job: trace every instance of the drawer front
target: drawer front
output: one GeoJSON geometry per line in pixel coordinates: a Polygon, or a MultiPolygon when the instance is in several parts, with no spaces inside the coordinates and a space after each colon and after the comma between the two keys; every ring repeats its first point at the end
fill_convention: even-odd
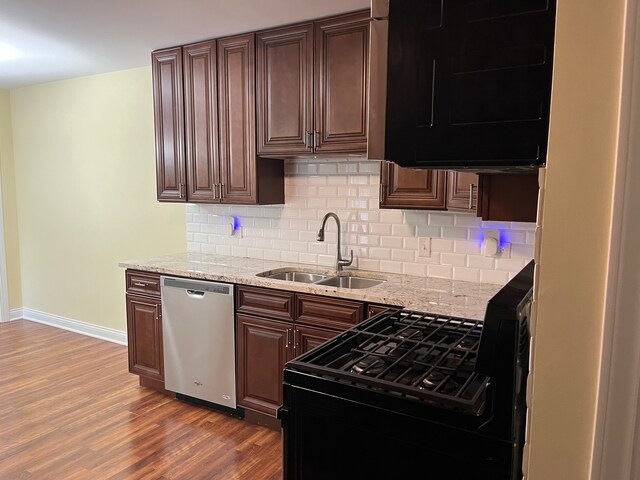
{"type": "Polygon", "coordinates": [[[369,303],[371,304],[367,304],[366,317],[367,319],[372,317],[378,314],[386,311],[392,309],[390,310],[396,309],[402,307],[396,307],[388,305],[373,304],[369,303]]]}
{"type": "Polygon", "coordinates": [[[151,273],[126,270],[126,285],[127,293],[131,293],[147,295],[158,297],[160,296],[160,275],[151,273]]]}
{"type": "Polygon", "coordinates": [[[283,291],[243,286],[238,286],[236,297],[236,312],[262,316],[287,321],[293,321],[295,317],[295,309],[294,294],[283,291]]]}
{"type": "Polygon", "coordinates": [[[297,322],[304,323],[311,325],[321,325],[341,329],[345,329],[362,321],[364,317],[364,304],[361,302],[345,300],[334,298],[299,294],[297,303],[298,309],[298,313],[297,322]]]}

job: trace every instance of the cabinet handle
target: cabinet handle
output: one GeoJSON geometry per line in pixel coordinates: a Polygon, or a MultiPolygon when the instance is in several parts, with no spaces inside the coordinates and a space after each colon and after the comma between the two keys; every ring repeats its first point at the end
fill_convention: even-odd
{"type": "Polygon", "coordinates": [[[138,282],[133,282],[134,287],[135,286],[142,287],[146,287],[147,285],[146,283],[138,282]]]}
{"type": "Polygon", "coordinates": [[[305,133],[304,144],[306,149],[311,149],[312,147],[311,145],[312,141],[311,137],[312,133],[310,131],[306,131],[305,133]]]}
{"type": "Polygon", "coordinates": [[[368,318],[370,318],[374,316],[374,312],[372,308],[369,308],[368,314],[368,318]]]}
{"type": "Polygon", "coordinates": [[[289,348],[291,342],[290,341],[290,329],[287,329],[286,334],[286,343],[285,348],[289,348]]]}
{"type": "Polygon", "coordinates": [[[379,188],[379,202],[381,205],[384,201],[384,184],[382,183],[380,183],[379,188]]]}
{"type": "Polygon", "coordinates": [[[217,184],[213,184],[213,198],[214,200],[218,198],[217,195],[217,184]]]}
{"type": "Polygon", "coordinates": [[[314,137],[313,146],[314,152],[319,147],[320,141],[320,132],[318,131],[314,131],[314,137]]]}
{"type": "Polygon", "coordinates": [[[223,199],[223,194],[224,184],[219,184],[219,189],[220,187],[219,194],[219,198],[222,199],[223,199]]]}
{"type": "Polygon", "coordinates": [[[470,184],[469,203],[468,209],[471,210],[473,209],[473,194],[475,185],[474,184],[470,184]]]}
{"type": "Polygon", "coordinates": [[[180,183],[180,198],[184,198],[185,196],[184,189],[185,185],[184,183],[180,183]]]}

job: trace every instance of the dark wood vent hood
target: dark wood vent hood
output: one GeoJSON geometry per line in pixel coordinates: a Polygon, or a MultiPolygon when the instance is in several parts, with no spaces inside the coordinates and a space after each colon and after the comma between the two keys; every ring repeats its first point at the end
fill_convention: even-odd
{"type": "Polygon", "coordinates": [[[546,160],[552,73],[556,0],[372,0],[371,88],[370,107],[369,158],[390,160],[404,167],[454,169],[468,169],[478,171],[512,171],[532,169],[544,165],[546,160]]]}

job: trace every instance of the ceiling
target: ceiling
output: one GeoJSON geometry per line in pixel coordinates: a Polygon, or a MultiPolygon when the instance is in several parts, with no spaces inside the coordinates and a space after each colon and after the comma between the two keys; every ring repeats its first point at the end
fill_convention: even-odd
{"type": "Polygon", "coordinates": [[[150,64],[150,52],[155,49],[179,45],[205,39],[215,38],[369,7],[371,0],[108,0],[0,0],[0,88],[6,89],[69,78],[137,67],[150,64]]]}

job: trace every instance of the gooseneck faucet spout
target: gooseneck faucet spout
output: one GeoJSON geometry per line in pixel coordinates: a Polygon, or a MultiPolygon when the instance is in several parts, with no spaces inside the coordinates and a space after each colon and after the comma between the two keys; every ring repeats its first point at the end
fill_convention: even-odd
{"type": "Polygon", "coordinates": [[[324,232],[325,226],[327,221],[330,217],[335,219],[337,226],[337,239],[336,266],[336,270],[339,271],[345,266],[350,266],[353,261],[353,250],[351,250],[350,255],[350,260],[343,259],[341,256],[341,226],[339,218],[335,213],[329,211],[324,217],[322,221],[321,227],[317,235],[317,241],[322,242],[324,241],[324,232]]]}

